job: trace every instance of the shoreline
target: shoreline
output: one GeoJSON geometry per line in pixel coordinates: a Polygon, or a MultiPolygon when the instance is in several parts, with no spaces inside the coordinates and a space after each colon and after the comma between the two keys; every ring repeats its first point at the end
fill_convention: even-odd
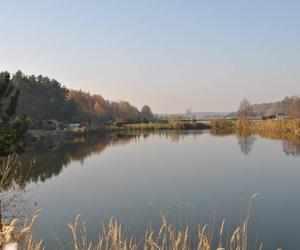
{"type": "Polygon", "coordinates": [[[218,132],[236,132],[240,131],[259,132],[281,132],[292,133],[296,136],[300,136],[300,128],[298,128],[299,120],[270,121],[246,121],[246,123],[240,123],[239,121],[223,120],[213,121],[208,123],[200,122],[190,122],[184,121],[149,123],[142,123],[124,124],[120,126],[102,126],[94,129],[88,128],[84,128],[73,130],[52,130],[34,129],[28,130],[26,137],[26,141],[30,141],[32,142],[40,140],[42,138],[51,138],[60,139],[71,137],[111,133],[118,132],[123,132],[164,131],[201,131],[208,130],[218,132]]]}

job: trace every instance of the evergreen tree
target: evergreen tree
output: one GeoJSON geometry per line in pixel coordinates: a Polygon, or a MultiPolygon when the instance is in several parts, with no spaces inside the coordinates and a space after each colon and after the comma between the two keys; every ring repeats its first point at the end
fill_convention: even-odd
{"type": "Polygon", "coordinates": [[[28,123],[26,117],[22,116],[18,117],[15,116],[16,112],[17,105],[20,93],[20,91],[15,89],[10,78],[10,73],[4,72],[0,74],[0,156],[5,156],[16,152],[20,152],[23,148],[22,140],[26,132],[28,123]]]}

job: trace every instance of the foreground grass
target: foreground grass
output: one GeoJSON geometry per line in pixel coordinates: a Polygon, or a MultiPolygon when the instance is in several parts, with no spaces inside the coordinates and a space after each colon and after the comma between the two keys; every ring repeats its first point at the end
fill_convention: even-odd
{"type": "MultiPolygon", "coordinates": [[[[111,219],[107,225],[102,227],[103,233],[98,243],[87,242],[87,232],[85,223],[81,219],[79,215],[73,224],[69,224],[74,240],[72,249],[80,250],[107,249],[114,250],[118,249],[123,250],[137,250],[135,249],[153,250],[157,249],[164,250],[180,250],[178,249],[186,250],[190,249],[207,250],[215,249],[218,250],[248,250],[248,221],[245,220],[243,225],[237,228],[232,234],[229,240],[229,243],[223,243],[223,236],[225,223],[224,219],[219,228],[219,241],[217,247],[213,249],[212,237],[207,229],[207,225],[201,226],[198,227],[197,237],[196,241],[190,236],[188,227],[182,231],[175,228],[173,224],[168,224],[167,220],[164,216],[162,219],[162,224],[158,232],[147,230],[144,239],[137,241],[132,237],[130,238],[126,238],[121,224],[116,219],[111,219]]],[[[263,249],[262,242],[259,247],[259,250],[263,249]]]]}
{"type": "Polygon", "coordinates": [[[40,212],[36,212],[32,217],[30,221],[25,220],[25,222],[20,225],[20,221],[17,219],[12,220],[10,223],[6,224],[3,222],[1,222],[2,231],[1,229],[0,234],[0,249],[8,250],[21,249],[35,250],[39,250],[43,249],[42,242],[43,241],[36,241],[33,236],[32,229],[34,224],[38,217],[39,213],[40,212]]]}
{"type": "MultiPolygon", "coordinates": [[[[177,230],[173,224],[169,224],[166,216],[162,215],[162,222],[158,231],[153,230],[150,224],[143,238],[137,241],[134,236],[128,236],[123,227],[116,219],[112,218],[107,224],[102,226],[102,230],[98,242],[94,242],[88,241],[88,235],[86,225],[79,214],[73,223],[68,224],[73,238],[71,249],[78,250],[135,250],[139,249],[148,250],[187,250],[191,249],[204,250],[248,250],[248,230],[253,200],[261,196],[256,193],[251,198],[243,219],[241,224],[232,232],[230,238],[224,236],[225,220],[223,220],[218,229],[218,237],[214,239],[213,225],[198,226],[196,238],[189,233],[189,228],[187,227],[183,230],[177,230]]],[[[0,249],[18,249],[39,250],[44,249],[42,245],[42,241],[35,241],[32,231],[32,227],[38,216],[38,212],[32,216],[30,221],[18,226],[18,220],[12,220],[9,224],[5,225],[0,233],[0,249]]],[[[262,250],[264,245],[261,243],[257,249],[262,250]]]]}
{"type": "MultiPolygon", "coordinates": [[[[87,237],[87,230],[84,221],[82,221],[80,216],[77,216],[74,223],[68,224],[73,236],[73,249],[80,250],[91,250],[95,249],[100,250],[104,249],[117,250],[137,250],[135,249],[154,250],[158,249],[161,250],[187,250],[191,249],[204,250],[210,250],[214,249],[219,250],[248,250],[248,231],[249,223],[253,202],[256,198],[261,197],[258,193],[252,195],[243,219],[241,225],[232,232],[230,239],[224,239],[223,233],[224,235],[225,220],[222,221],[218,231],[218,239],[213,239],[214,231],[207,228],[212,225],[198,226],[197,236],[196,240],[189,233],[189,228],[187,227],[183,230],[177,230],[173,224],[168,224],[167,217],[163,215],[160,229],[156,232],[150,227],[146,230],[144,238],[137,242],[134,237],[126,237],[124,233],[122,225],[115,219],[111,219],[107,225],[102,227],[102,235],[97,243],[88,242],[87,237]],[[214,242],[218,241],[217,247],[214,247],[214,242]]],[[[258,248],[260,250],[264,249],[262,242],[258,248]]]]}

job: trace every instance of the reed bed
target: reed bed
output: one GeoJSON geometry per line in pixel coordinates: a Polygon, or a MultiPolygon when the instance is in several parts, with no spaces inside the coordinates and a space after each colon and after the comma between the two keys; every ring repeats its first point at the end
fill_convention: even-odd
{"type": "Polygon", "coordinates": [[[300,119],[288,119],[286,120],[261,120],[255,121],[243,120],[239,120],[235,123],[237,128],[246,129],[267,130],[289,131],[290,131],[294,132],[300,129],[300,119]]]}
{"type": "Polygon", "coordinates": [[[210,124],[213,131],[226,131],[234,129],[236,125],[236,121],[232,120],[222,119],[218,119],[211,121],[210,124]]]}
{"type": "Polygon", "coordinates": [[[172,121],[164,123],[146,123],[134,124],[130,124],[123,126],[123,130],[131,130],[144,131],[165,130],[198,130],[209,129],[212,127],[208,124],[202,123],[201,122],[183,121],[177,120],[179,121],[172,121]]]}

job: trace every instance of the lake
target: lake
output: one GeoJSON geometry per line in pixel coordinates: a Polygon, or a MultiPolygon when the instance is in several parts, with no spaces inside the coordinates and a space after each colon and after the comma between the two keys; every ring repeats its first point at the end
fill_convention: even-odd
{"type": "Polygon", "coordinates": [[[35,228],[39,238],[43,240],[48,249],[67,248],[72,236],[66,224],[74,221],[76,215],[81,214],[86,221],[91,239],[97,239],[101,223],[113,216],[128,227],[128,231],[142,238],[151,217],[154,228],[159,229],[161,213],[167,210],[169,221],[180,227],[190,226],[192,233],[199,224],[207,224],[211,215],[215,214],[216,235],[223,218],[226,219],[225,232],[226,236],[239,225],[242,203],[245,207],[253,193],[259,193],[264,197],[254,201],[250,222],[250,245],[253,249],[263,240],[265,249],[300,249],[300,238],[298,233],[300,226],[300,140],[291,135],[279,134],[233,134],[202,132],[193,132],[180,132],[113,134],[99,136],[75,138],[61,142],[42,142],[31,147],[27,153],[22,156],[24,160],[36,159],[34,164],[26,181],[25,191],[18,209],[30,212],[40,207],[41,213],[35,228]],[[151,203],[151,212],[148,211],[151,203]]]}

